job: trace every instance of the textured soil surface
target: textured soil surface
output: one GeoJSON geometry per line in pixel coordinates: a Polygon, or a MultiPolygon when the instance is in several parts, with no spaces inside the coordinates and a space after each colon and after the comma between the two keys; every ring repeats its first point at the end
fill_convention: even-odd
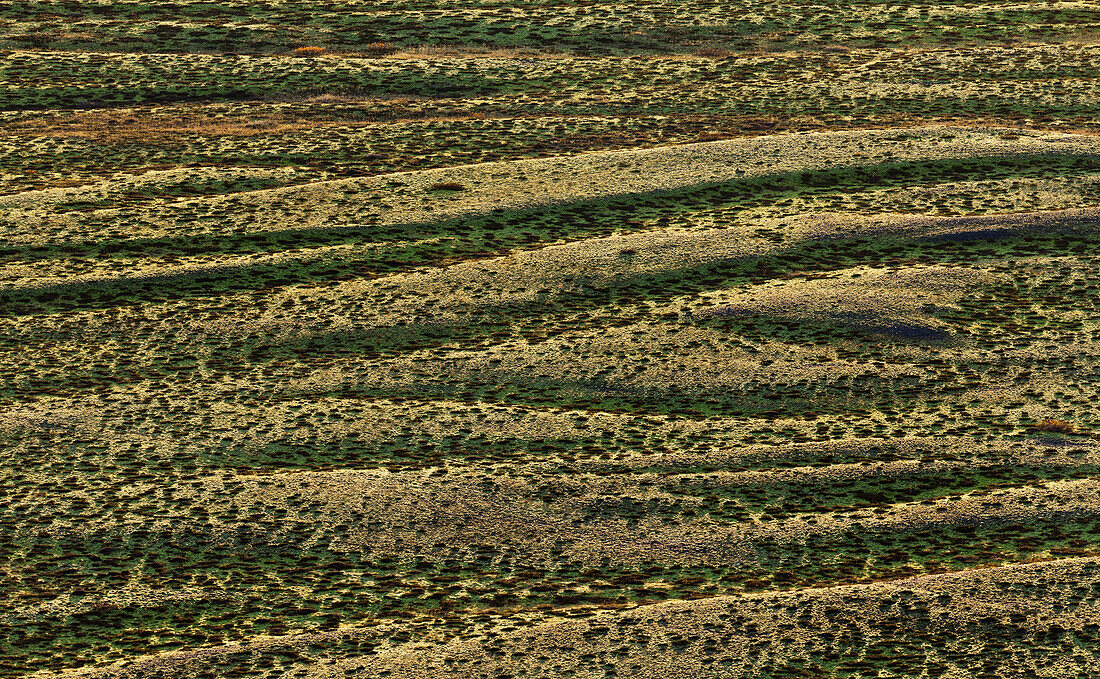
{"type": "Polygon", "coordinates": [[[1100,675],[1100,4],[1090,3],[811,6],[794,2],[487,3],[43,2],[0,4],[0,677],[223,678],[465,677],[1072,678],[1100,675]]]}

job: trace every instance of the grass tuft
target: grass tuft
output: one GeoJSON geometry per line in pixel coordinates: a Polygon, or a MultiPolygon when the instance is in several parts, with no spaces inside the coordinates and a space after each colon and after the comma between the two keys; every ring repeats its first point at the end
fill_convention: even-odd
{"type": "Polygon", "coordinates": [[[463,184],[455,182],[440,182],[431,185],[429,188],[432,190],[457,191],[461,191],[466,190],[467,187],[463,184]]]}
{"type": "Polygon", "coordinates": [[[373,54],[389,54],[397,51],[397,47],[393,45],[393,43],[386,41],[378,41],[369,43],[365,46],[364,51],[373,54]]]}
{"type": "Polygon", "coordinates": [[[1032,428],[1038,431],[1057,433],[1070,434],[1077,433],[1073,424],[1064,420],[1053,418],[1045,418],[1032,428]]]}

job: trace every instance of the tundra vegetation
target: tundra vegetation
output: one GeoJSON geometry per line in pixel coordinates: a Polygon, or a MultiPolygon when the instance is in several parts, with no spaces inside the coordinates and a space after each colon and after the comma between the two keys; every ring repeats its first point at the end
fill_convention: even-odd
{"type": "Polygon", "coordinates": [[[899,4],[640,0],[625,6],[595,2],[89,2],[0,0],[0,677],[153,677],[1090,677],[1100,672],[1100,6],[1092,2],[899,4]]]}

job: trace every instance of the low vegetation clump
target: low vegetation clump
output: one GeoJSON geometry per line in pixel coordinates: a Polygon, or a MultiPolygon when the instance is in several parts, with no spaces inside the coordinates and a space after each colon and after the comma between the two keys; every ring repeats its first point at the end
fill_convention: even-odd
{"type": "Polygon", "coordinates": [[[385,41],[375,41],[365,45],[364,50],[370,54],[380,55],[389,54],[397,51],[398,48],[391,42],[385,41]]]}
{"type": "Polygon", "coordinates": [[[293,49],[291,53],[292,55],[300,57],[317,57],[326,53],[326,49],[324,47],[316,46],[304,46],[293,49]]]}
{"type": "Polygon", "coordinates": [[[1033,427],[1035,431],[1068,434],[1078,433],[1075,427],[1071,422],[1055,418],[1044,418],[1033,427]]]}
{"type": "Polygon", "coordinates": [[[430,186],[431,190],[448,191],[463,191],[467,188],[464,184],[456,182],[438,182],[440,183],[435,183],[430,186]]]}

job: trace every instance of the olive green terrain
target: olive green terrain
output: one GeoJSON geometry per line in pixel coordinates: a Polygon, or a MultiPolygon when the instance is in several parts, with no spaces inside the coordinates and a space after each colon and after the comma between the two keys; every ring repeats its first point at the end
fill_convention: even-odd
{"type": "Polygon", "coordinates": [[[977,4],[958,2],[892,4],[872,1],[817,6],[788,0],[773,3],[645,0],[628,4],[538,1],[516,2],[399,2],[388,0],[331,2],[319,5],[300,1],[262,2],[187,0],[151,3],[140,0],[113,1],[27,0],[0,3],[3,25],[0,45],[24,48],[100,51],[271,54],[311,44],[344,51],[361,51],[382,42],[399,47],[451,44],[485,47],[525,47],[594,54],[676,53],[693,44],[736,49],[853,45],[876,47],[896,45],[1018,42],[1095,37],[1100,22],[1094,2],[993,3],[977,4]]]}
{"type": "Polygon", "coordinates": [[[1100,669],[1100,6],[1085,2],[807,5],[803,3],[302,3],[0,2],[0,677],[1094,677],[1100,669]]]}

